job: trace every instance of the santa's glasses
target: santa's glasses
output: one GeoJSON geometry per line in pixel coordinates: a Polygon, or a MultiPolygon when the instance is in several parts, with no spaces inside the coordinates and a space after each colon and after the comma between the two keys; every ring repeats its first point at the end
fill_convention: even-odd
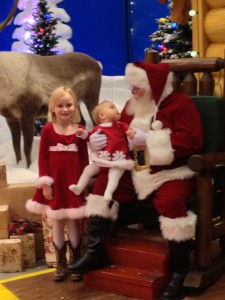
{"type": "Polygon", "coordinates": [[[134,94],[142,92],[145,92],[145,89],[134,86],[133,87],[129,87],[129,90],[134,94]]]}

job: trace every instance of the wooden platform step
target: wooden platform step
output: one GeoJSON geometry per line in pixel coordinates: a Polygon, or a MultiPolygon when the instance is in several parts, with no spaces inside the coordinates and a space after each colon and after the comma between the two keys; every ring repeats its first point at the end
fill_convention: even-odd
{"type": "Polygon", "coordinates": [[[158,298],[161,294],[163,290],[166,285],[167,281],[166,277],[161,274],[157,273],[152,273],[146,270],[142,270],[138,269],[125,267],[121,266],[113,266],[111,267],[96,271],[90,272],[84,276],[84,285],[90,289],[99,290],[116,294],[137,298],[147,300],[154,300],[158,298]]]}
{"type": "Polygon", "coordinates": [[[116,237],[110,239],[107,244],[107,252],[112,261],[113,266],[112,267],[90,272],[84,276],[84,285],[88,288],[122,295],[147,300],[156,300],[161,294],[168,282],[169,270],[169,252],[168,245],[160,241],[156,242],[131,239],[127,238],[116,237]]]}
{"type": "Polygon", "coordinates": [[[159,242],[158,243],[150,241],[133,240],[126,238],[111,238],[107,245],[107,252],[113,263],[113,264],[121,266],[131,267],[139,269],[147,270],[151,272],[162,273],[169,271],[166,269],[169,256],[169,250],[167,244],[159,242]]]}

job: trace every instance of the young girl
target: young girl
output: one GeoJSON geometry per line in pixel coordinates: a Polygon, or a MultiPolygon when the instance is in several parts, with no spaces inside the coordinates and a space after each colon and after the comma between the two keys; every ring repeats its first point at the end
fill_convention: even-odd
{"type": "MultiPolygon", "coordinates": [[[[104,199],[108,201],[112,200],[112,196],[118,185],[120,179],[126,170],[132,170],[134,166],[134,161],[131,159],[129,151],[127,137],[131,139],[134,138],[135,132],[125,123],[119,122],[120,116],[121,116],[117,108],[112,102],[105,100],[96,106],[93,111],[92,114],[93,119],[97,125],[94,128],[90,135],[99,130],[108,137],[108,141],[107,146],[97,152],[92,153],[91,156],[93,162],[85,168],[77,184],[70,185],[69,189],[77,195],[80,195],[82,191],[86,188],[91,178],[99,173],[101,167],[109,168],[107,188],[104,193],[104,199]]],[[[79,129],[79,132],[84,134],[82,129],[79,129]]]]}
{"type": "MultiPolygon", "coordinates": [[[[38,161],[39,171],[39,177],[36,183],[37,189],[33,198],[27,201],[26,208],[30,211],[34,213],[45,215],[53,221],[53,243],[56,251],[57,265],[54,277],[54,281],[63,281],[67,276],[66,269],[67,265],[66,254],[67,245],[64,236],[64,227],[67,225],[69,240],[69,245],[73,254],[73,261],[77,259],[79,254],[80,236],[78,220],[84,216],[84,208],[82,198],[69,191],[67,187],[74,182],[77,182],[83,170],[88,163],[87,142],[76,135],[78,128],[85,128],[78,124],[80,117],[77,100],[72,90],[66,87],[60,87],[55,89],[49,99],[48,112],[48,122],[42,129],[40,144],[38,161]]],[[[78,275],[73,280],[77,281],[83,278],[78,275]]]]}

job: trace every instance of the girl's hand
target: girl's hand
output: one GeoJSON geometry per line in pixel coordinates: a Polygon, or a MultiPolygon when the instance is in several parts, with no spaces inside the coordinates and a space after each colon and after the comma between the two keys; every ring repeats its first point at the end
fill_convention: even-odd
{"type": "Polygon", "coordinates": [[[43,187],[43,193],[44,197],[48,200],[51,200],[53,197],[53,191],[51,186],[46,185],[44,186],[43,187]]]}

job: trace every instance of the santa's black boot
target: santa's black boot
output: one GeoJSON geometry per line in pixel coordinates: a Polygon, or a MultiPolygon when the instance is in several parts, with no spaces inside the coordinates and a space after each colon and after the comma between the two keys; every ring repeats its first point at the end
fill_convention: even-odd
{"type": "Polygon", "coordinates": [[[88,230],[88,239],[87,248],[86,252],[82,258],[67,268],[68,273],[73,274],[84,274],[90,271],[110,266],[111,262],[106,253],[104,245],[105,240],[111,228],[112,221],[117,220],[119,204],[115,201],[108,201],[104,200],[103,196],[91,194],[90,193],[86,199],[87,203],[85,207],[85,216],[89,219],[88,230]]]}
{"type": "Polygon", "coordinates": [[[111,263],[105,251],[104,244],[105,239],[108,234],[110,228],[111,222],[110,220],[102,217],[94,216],[89,218],[88,233],[88,239],[87,250],[83,257],[75,263],[68,266],[67,271],[71,274],[84,274],[90,271],[106,267],[109,267],[111,263]]]}
{"type": "Polygon", "coordinates": [[[187,290],[183,285],[183,283],[188,271],[190,250],[191,250],[192,241],[179,242],[171,241],[170,240],[169,244],[171,259],[171,263],[172,273],[170,281],[160,299],[161,300],[179,300],[183,299],[186,295],[187,294],[187,290]]]}

